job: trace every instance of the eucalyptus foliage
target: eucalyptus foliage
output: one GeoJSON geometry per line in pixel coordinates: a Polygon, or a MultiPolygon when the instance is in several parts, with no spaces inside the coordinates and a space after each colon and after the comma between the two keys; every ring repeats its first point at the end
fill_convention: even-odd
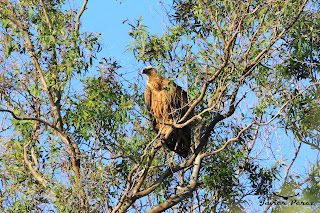
{"type": "MultiPolygon", "coordinates": [[[[296,202],[309,201],[315,205],[297,206],[298,211],[319,209],[319,162],[308,162],[311,168],[302,168],[294,174],[291,170],[293,164],[299,156],[303,156],[303,149],[316,154],[320,149],[319,124],[319,90],[320,18],[319,1],[314,0],[256,1],[174,0],[168,7],[166,27],[164,34],[151,34],[143,23],[143,17],[130,22],[132,43],[128,47],[128,52],[143,66],[152,65],[158,69],[160,74],[179,84],[187,91],[189,100],[188,107],[194,110],[194,115],[190,120],[182,119],[171,126],[172,130],[188,125],[192,126],[192,150],[187,158],[180,158],[163,145],[163,140],[152,128],[143,99],[143,84],[138,77],[134,83],[131,76],[121,72],[121,63],[109,58],[97,58],[97,53],[101,50],[100,35],[82,31],[80,27],[82,13],[86,10],[87,0],[79,10],[69,9],[66,1],[0,1],[0,35],[2,51],[0,55],[0,111],[2,116],[0,158],[0,210],[6,212],[34,211],[83,212],[159,212],[167,210],[171,212],[226,212],[267,211],[282,196],[296,195],[296,202]],[[276,133],[285,139],[277,143],[276,133]],[[276,154],[279,149],[285,150],[283,156],[276,154]],[[89,68],[95,71],[93,76],[87,72],[89,68]]],[[[286,206],[274,205],[274,212],[295,211],[286,206]]]]}

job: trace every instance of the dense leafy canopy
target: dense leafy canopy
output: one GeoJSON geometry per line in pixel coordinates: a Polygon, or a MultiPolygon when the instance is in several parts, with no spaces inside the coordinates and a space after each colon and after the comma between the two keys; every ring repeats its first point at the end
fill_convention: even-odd
{"type": "Polygon", "coordinates": [[[267,211],[273,204],[275,212],[292,211],[314,211],[319,208],[320,179],[319,162],[313,157],[297,171],[292,172],[292,166],[299,156],[306,157],[304,151],[316,156],[320,149],[319,127],[320,123],[319,97],[320,93],[319,81],[320,27],[319,1],[314,0],[256,1],[174,0],[167,15],[167,31],[163,34],[151,34],[143,23],[143,18],[130,22],[132,42],[127,49],[140,64],[156,66],[160,73],[179,84],[188,92],[189,102],[188,107],[195,112],[190,120],[183,119],[171,126],[172,130],[188,125],[192,126],[192,150],[187,158],[181,158],[163,146],[163,140],[151,127],[147,111],[144,105],[142,88],[146,83],[138,78],[133,83],[131,75],[121,72],[121,62],[106,58],[98,59],[96,54],[101,50],[100,35],[81,31],[80,18],[86,8],[87,0],[79,10],[68,9],[65,1],[5,1],[0,1],[0,37],[1,41],[0,66],[0,111],[2,117],[0,147],[0,210],[7,212],[52,210],[62,212],[160,212],[166,210],[184,212],[246,212],[248,208],[252,210],[267,211]],[[309,202],[313,205],[275,205],[277,201],[309,202]],[[280,197],[295,195],[288,201],[280,197]],[[94,76],[87,72],[89,68],[94,69],[94,76]]]}

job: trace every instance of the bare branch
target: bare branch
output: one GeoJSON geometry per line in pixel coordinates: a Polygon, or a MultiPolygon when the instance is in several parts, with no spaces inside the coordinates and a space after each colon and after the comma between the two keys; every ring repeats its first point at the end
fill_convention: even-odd
{"type": "Polygon", "coordinates": [[[191,178],[188,185],[185,187],[181,188],[179,192],[175,195],[168,199],[164,202],[158,205],[152,209],[146,212],[147,213],[155,213],[162,212],[170,208],[178,203],[179,203],[191,194],[196,188],[199,185],[197,180],[198,180],[199,173],[201,166],[201,161],[203,157],[200,155],[198,155],[195,160],[194,167],[191,178]]]}
{"type": "Polygon", "coordinates": [[[82,7],[79,12],[76,19],[76,23],[75,32],[78,33],[79,33],[80,21],[80,19],[83,13],[86,8],[86,6],[88,2],[88,0],[85,0],[82,6],[82,7]]]}
{"type": "Polygon", "coordinates": [[[250,128],[253,124],[256,124],[256,122],[254,121],[252,122],[244,128],[238,133],[237,137],[230,139],[219,149],[214,151],[215,152],[206,153],[202,154],[202,157],[206,157],[217,153],[220,152],[226,148],[228,144],[232,142],[237,141],[242,134],[244,132],[250,128]]]}
{"type": "Polygon", "coordinates": [[[27,117],[21,118],[15,115],[11,110],[0,108],[0,111],[4,112],[8,112],[12,115],[14,119],[22,121],[23,120],[32,121],[36,121],[41,123],[45,125],[50,127],[56,131],[60,134],[71,144],[71,142],[68,136],[61,130],[55,126],[43,120],[37,118],[27,117]]]}

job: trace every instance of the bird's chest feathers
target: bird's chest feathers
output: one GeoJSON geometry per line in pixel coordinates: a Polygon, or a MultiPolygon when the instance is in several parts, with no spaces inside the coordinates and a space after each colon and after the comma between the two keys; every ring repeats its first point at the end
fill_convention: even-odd
{"type": "Polygon", "coordinates": [[[161,85],[154,84],[148,83],[148,85],[151,89],[151,96],[152,104],[151,102],[152,111],[161,119],[163,119],[168,113],[168,100],[166,93],[167,91],[163,89],[161,89],[161,85]]]}

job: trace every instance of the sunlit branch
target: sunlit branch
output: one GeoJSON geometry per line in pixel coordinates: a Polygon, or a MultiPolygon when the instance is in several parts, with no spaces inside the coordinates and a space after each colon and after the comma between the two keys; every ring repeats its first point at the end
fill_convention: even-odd
{"type": "Polygon", "coordinates": [[[244,128],[238,133],[237,137],[230,139],[226,142],[224,144],[221,148],[212,152],[208,153],[206,153],[202,154],[202,158],[205,157],[215,154],[222,151],[223,150],[229,145],[229,143],[236,141],[237,141],[242,134],[244,132],[249,129],[252,125],[256,124],[256,122],[254,121],[252,122],[244,128]]]}
{"type": "Polygon", "coordinates": [[[214,151],[215,152],[201,154],[204,157],[209,156],[217,153],[220,152],[226,148],[228,144],[232,142],[237,141],[242,134],[244,132],[248,129],[253,125],[263,126],[269,124],[280,115],[286,106],[296,98],[302,94],[306,91],[311,87],[315,85],[319,84],[319,81],[310,85],[299,93],[284,103],[280,109],[278,111],[269,121],[262,123],[255,121],[252,122],[244,128],[238,133],[237,137],[230,139],[219,149],[214,151]]]}
{"type": "Polygon", "coordinates": [[[51,124],[46,121],[42,120],[38,118],[28,117],[22,117],[22,118],[15,115],[11,110],[0,108],[0,111],[5,112],[7,112],[11,114],[14,119],[22,121],[24,120],[27,121],[36,121],[41,123],[53,129],[63,136],[65,139],[69,141],[69,143],[71,143],[69,138],[65,133],[55,126],[51,124]]]}
{"type": "Polygon", "coordinates": [[[132,194],[135,195],[139,190],[143,182],[144,182],[147,175],[147,173],[151,164],[156,153],[162,145],[162,143],[160,140],[155,147],[154,146],[151,152],[148,157],[145,168],[143,169],[143,173],[134,189],[133,190],[132,194]]]}
{"type": "Polygon", "coordinates": [[[75,32],[78,33],[79,33],[80,21],[80,19],[83,13],[86,8],[86,6],[88,2],[88,0],[85,0],[82,6],[82,7],[79,12],[76,19],[76,23],[75,32]]]}
{"type": "Polygon", "coordinates": [[[35,170],[32,165],[32,163],[28,160],[27,155],[27,148],[30,143],[30,141],[27,145],[26,143],[23,148],[24,150],[23,152],[24,160],[30,171],[33,176],[38,182],[42,184],[44,188],[48,188],[49,186],[49,190],[50,194],[55,198],[50,198],[54,200],[57,198],[57,195],[54,190],[50,189],[49,184],[40,174],[39,171],[35,170]]]}
{"type": "Polygon", "coordinates": [[[198,155],[195,160],[194,165],[193,171],[188,185],[186,187],[182,187],[178,193],[152,209],[151,209],[145,213],[147,213],[162,212],[180,202],[183,200],[193,192],[196,188],[199,185],[197,180],[198,180],[199,173],[201,166],[201,162],[202,158],[201,155],[198,155]]]}

